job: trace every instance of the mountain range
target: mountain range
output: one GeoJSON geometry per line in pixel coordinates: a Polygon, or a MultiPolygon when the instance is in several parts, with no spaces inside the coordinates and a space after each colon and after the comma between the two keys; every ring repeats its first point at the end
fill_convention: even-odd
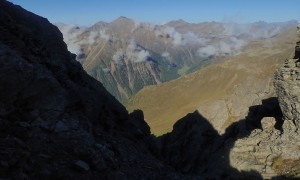
{"type": "Polygon", "coordinates": [[[176,120],[182,117],[187,113],[196,109],[203,115],[209,119],[219,133],[223,133],[226,127],[232,123],[246,116],[248,111],[248,107],[261,104],[261,100],[274,96],[275,94],[272,83],[273,79],[273,74],[278,65],[284,61],[285,57],[292,57],[294,52],[294,47],[296,36],[294,32],[294,28],[288,28],[272,38],[251,41],[245,46],[243,51],[238,55],[225,58],[222,62],[212,64],[197,71],[179,78],[175,80],[158,85],[145,87],[131,98],[127,106],[129,110],[139,109],[143,109],[147,123],[149,124],[153,133],[158,134],[163,134],[172,130],[172,127],[176,120]]]}
{"type": "Polygon", "coordinates": [[[249,42],[262,39],[267,39],[277,35],[288,27],[295,26],[295,22],[293,21],[282,23],[269,23],[261,22],[246,24],[209,22],[194,24],[186,22],[182,20],[172,21],[162,25],[156,25],[148,23],[139,22],[125,17],[120,17],[110,23],[103,22],[99,22],[90,27],[81,27],[70,24],[56,24],[64,36],[64,40],[68,46],[69,51],[77,55],[77,59],[88,73],[103,84],[106,89],[111,93],[120,101],[126,104],[129,98],[144,87],[150,85],[154,85],[169,81],[198,70],[202,67],[219,61],[227,57],[234,56],[244,51],[249,42]]]}

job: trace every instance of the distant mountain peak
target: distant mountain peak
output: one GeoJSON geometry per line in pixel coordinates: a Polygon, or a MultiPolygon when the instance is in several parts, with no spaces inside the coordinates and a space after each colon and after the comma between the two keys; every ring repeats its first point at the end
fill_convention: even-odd
{"type": "Polygon", "coordinates": [[[174,22],[181,23],[188,23],[188,22],[182,19],[177,19],[179,20],[175,20],[174,22]]]}
{"type": "Polygon", "coordinates": [[[99,21],[93,25],[88,29],[91,30],[97,30],[102,29],[106,27],[107,27],[107,26],[109,23],[103,21],[99,21]]]}
{"type": "Polygon", "coordinates": [[[121,21],[134,21],[134,20],[124,16],[121,16],[119,17],[115,20],[112,22],[121,21]]]}
{"type": "Polygon", "coordinates": [[[171,21],[167,23],[167,25],[176,26],[181,26],[186,25],[191,23],[184,21],[186,20],[180,19],[172,21],[171,21]]]}

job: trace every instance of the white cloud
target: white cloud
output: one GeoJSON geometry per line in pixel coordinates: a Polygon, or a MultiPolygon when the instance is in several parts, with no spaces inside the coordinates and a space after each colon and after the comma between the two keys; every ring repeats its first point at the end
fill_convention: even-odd
{"type": "Polygon", "coordinates": [[[130,60],[138,63],[139,62],[143,62],[147,60],[148,58],[149,56],[150,58],[150,53],[146,50],[143,49],[137,45],[134,39],[131,39],[129,45],[127,46],[126,53],[127,58],[130,60]]]}
{"type": "Polygon", "coordinates": [[[73,24],[66,25],[62,24],[58,25],[58,27],[59,29],[63,35],[64,41],[67,45],[69,51],[77,55],[82,54],[82,51],[79,43],[78,42],[78,36],[85,31],[83,30],[85,29],[81,29],[77,26],[73,24]]]}
{"type": "Polygon", "coordinates": [[[237,50],[241,50],[243,46],[244,47],[246,44],[246,42],[244,40],[238,39],[235,37],[231,37],[230,40],[232,42],[233,46],[234,49],[237,50]]]}
{"type": "Polygon", "coordinates": [[[219,47],[219,53],[222,54],[229,54],[227,55],[231,54],[231,48],[230,44],[228,44],[224,42],[220,42],[219,47]]]}
{"type": "Polygon", "coordinates": [[[189,44],[193,44],[191,45],[198,44],[203,45],[209,41],[208,39],[200,37],[192,32],[185,33],[183,34],[178,32],[172,27],[167,26],[162,29],[158,30],[155,30],[155,34],[158,38],[158,36],[163,36],[171,38],[174,46],[183,46],[189,44]]]}
{"type": "Polygon", "coordinates": [[[281,24],[271,24],[263,22],[259,22],[255,23],[247,24],[229,23],[225,23],[223,24],[224,30],[224,35],[230,36],[234,36],[236,37],[241,35],[245,35],[253,39],[266,38],[270,38],[280,33],[282,26],[281,24]]]}
{"type": "Polygon", "coordinates": [[[72,43],[67,43],[68,50],[72,53],[77,54],[75,55],[79,55],[83,53],[81,48],[78,44],[72,43]]]}
{"type": "Polygon", "coordinates": [[[147,60],[150,56],[150,53],[149,52],[145,50],[140,50],[142,51],[137,52],[136,61],[134,62],[143,62],[147,60]]]}
{"type": "Polygon", "coordinates": [[[134,40],[135,39],[131,39],[129,43],[125,49],[119,49],[118,52],[117,50],[113,56],[113,60],[118,64],[123,64],[123,62],[122,61],[126,59],[136,63],[144,62],[145,61],[150,57],[150,53],[146,50],[145,50],[138,46],[134,40]]]}
{"type": "Polygon", "coordinates": [[[200,48],[199,50],[198,48],[198,52],[197,50],[199,56],[207,58],[207,57],[215,55],[217,52],[218,51],[217,48],[211,45],[208,45],[208,46],[200,48]]]}
{"type": "Polygon", "coordinates": [[[164,52],[160,55],[163,57],[169,59],[170,57],[170,53],[168,52],[164,52]]]}
{"type": "Polygon", "coordinates": [[[202,45],[206,44],[209,40],[205,38],[200,37],[195,34],[192,32],[187,32],[189,33],[182,34],[182,38],[183,36],[182,40],[181,45],[192,44],[198,44],[202,45]]]}
{"type": "Polygon", "coordinates": [[[107,32],[104,30],[100,30],[99,33],[101,38],[105,40],[105,41],[109,41],[111,39],[109,35],[105,33],[107,32]]]}
{"type": "Polygon", "coordinates": [[[114,60],[116,64],[123,64],[123,60],[125,55],[123,50],[121,49],[120,49],[116,51],[112,58],[113,60],[113,62],[114,60]]]}
{"type": "Polygon", "coordinates": [[[254,39],[265,38],[270,38],[280,33],[280,27],[268,27],[260,29],[259,29],[255,31],[252,35],[252,36],[254,39]]]}
{"type": "Polygon", "coordinates": [[[230,37],[229,39],[221,41],[219,44],[212,45],[208,45],[204,47],[198,49],[198,54],[200,57],[204,57],[206,58],[210,56],[221,55],[221,56],[228,55],[236,55],[240,53],[242,48],[246,45],[246,42],[240,39],[238,39],[235,37],[230,37]]]}
{"type": "Polygon", "coordinates": [[[175,30],[173,27],[167,27],[162,31],[171,38],[172,38],[173,42],[173,43],[175,46],[180,45],[181,45],[182,41],[182,37],[181,34],[176,31],[175,30]]]}
{"type": "Polygon", "coordinates": [[[94,31],[91,31],[89,34],[89,35],[88,39],[87,44],[91,45],[95,43],[95,39],[98,35],[98,32],[94,31]]]}
{"type": "Polygon", "coordinates": [[[250,32],[249,32],[251,27],[250,24],[245,24],[229,23],[225,23],[223,24],[224,30],[224,35],[231,36],[239,36],[243,34],[250,34],[250,32]]]}

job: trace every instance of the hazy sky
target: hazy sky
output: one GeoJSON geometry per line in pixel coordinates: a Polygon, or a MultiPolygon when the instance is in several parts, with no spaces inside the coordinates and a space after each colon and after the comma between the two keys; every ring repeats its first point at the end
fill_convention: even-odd
{"type": "Polygon", "coordinates": [[[72,23],[83,25],[91,25],[100,20],[109,22],[120,16],[124,16],[141,21],[156,23],[163,23],[172,20],[183,19],[189,22],[218,21],[225,21],[252,22],[261,20],[269,22],[275,22],[291,20],[300,20],[300,13],[299,9],[300,5],[300,0],[9,0],[12,2],[19,5],[28,10],[46,18],[53,23],[57,22],[72,23]]]}

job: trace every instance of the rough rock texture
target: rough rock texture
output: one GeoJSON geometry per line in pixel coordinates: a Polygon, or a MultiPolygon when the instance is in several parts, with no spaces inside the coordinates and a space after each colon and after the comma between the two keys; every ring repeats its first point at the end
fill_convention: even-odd
{"type": "Polygon", "coordinates": [[[280,131],[274,128],[275,122],[275,118],[270,117],[266,117],[261,121],[262,125],[262,129],[256,129],[247,137],[236,141],[234,146],[230,153],[230,159],[232,166],[240,170],[255,170],[261,173],[266,180],[273,176],[277,175],[272,168],[273,160],[275,157],[279,156],[281,152],[278,148],[277,143],[281,143],[277,141],[281,133],[280,131]]]}
{"type": "Polygon", "coordinates": [[[137,111],[129,115],[124,107],[109,94],[101,84],[86,74],[79,63],[72,54],[68,52],[60,31],[46,20],[6,1],[0,1],[0,110],[0,179],[146,179],[180,179],[184,178],[169,167],[161,163],[158,159],[158,151],[148,126],[144,121],[142,112],[137,111]]]}
{"type": "MultiPolygon", "coordinates": [[[[286,177],[300,178],[300,138],[299,134],[300,118],[300,74],[299,53],[299,43],[298,41],[295,51],[294,59],[287,59],[284,64],[279,67],[275,74],[274,83],[275,90],[277,94],[279,103],[283,117],[266,115],[261,121],[262,129],[257,129],[251,132],[250,136],[237,140],[230,154],[230,157],[232,166],[240,170],[245,170],[252,169],[258,171],[265,179],[269,179],[273,176],[278,175],[282,175],[282,178],[286,177]]],[[[299,29],[297,32],[299,37],[300,34],[299,29]]]]}
{"type": "MultiPolygon", "coordinates": [[[[300,46],[300,41],[298,41],[296,46],[295,49],[295,55],[293,59],[287,59],[283,65],[279,68],[275,74],[275,79],[274,83],[282,111],[284,116],[286,120],[290,120],[294,122],[295,126],[298,128],[300,124],[299,120],[300,118],[300,64],[299,60],[300,56],[300,51],[299,44],[300,46]]],[[[298,25],[297,30],[297,34],[300,39],[300,25],[298,25]]]]}
{"type": "MultiPolygon", "coordinates": [[[[261,120],[257,121],[261,123],[261,127],[251,131],[250,135],[243,138],[238,138],[230,152],[229,158],[230,158],[231,165],[239,170],[254,170],[260,173],[264,179],[269,179],[272,177],[282,175],[283,177],[299,177],[300,173],[300,168],[298,165],[300,161],[299,136],[291,120],[286,120],[282,123],[282,118],[278,110],[273,110],[270,112],[278,112],[278,114],[267,114],[263,115],[261,120]]],[[[243,134],[244,129],[243,127],[241,133],[243,134]]],[[[256,115],[253,117],[260,117],[256,115]]],[[[251,117],[247,118],[251,120],[251,117]]]]}
{"type": "Polygon", "coordinates": [[[299,59],[289,59],[287,60],[286,60],[284,65],[281,66],[278,70],[275,75],[275,81],[274,81],[280,104],[284,117],[286,120],[290,120],[294,122],[297,128],[300,126],[300,121],[299,123],[300,115],[300,63],[296,62],[299,59]]]}
{"type": "Polygon", "coordinates": [[[282,132],[273,127],[280,129],[282,123],[281,119],[282,115],[276,98],[270,98],[265,100],[260,105],[249,107],[249,112],[246,118],[232,124],[226,129],[224,134],[219,135],[216,129],[203,116],[196,112],[189,114],[177,122],[174,126],[172,132],[160,137],[161,153],[166,162],[182,173],[200,175],[205,179],[217,179],[221,177],[223,179],[259,179],[277,176],[271,166],[274,158],[284,151],[278,147],[269,148],[281,143],[281,141],[275,141],[282,132]]]}

